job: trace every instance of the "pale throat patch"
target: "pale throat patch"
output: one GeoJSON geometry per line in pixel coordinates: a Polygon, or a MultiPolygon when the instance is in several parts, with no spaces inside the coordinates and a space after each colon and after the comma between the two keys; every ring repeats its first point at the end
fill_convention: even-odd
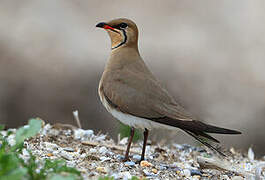
{"type": "Polygon", "coordinates": [[[127,42],[127,36],[125,30],[121,30],[120,33],[117,33],[110,30],[108,30],[109,35],[111,39],[111,49],[115,49],[121,46],[127,42]]]}

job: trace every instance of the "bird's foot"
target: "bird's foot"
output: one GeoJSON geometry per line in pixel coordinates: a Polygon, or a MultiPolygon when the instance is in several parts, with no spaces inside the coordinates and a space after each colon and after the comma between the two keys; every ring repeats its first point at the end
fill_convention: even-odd
{"type": "Polygon", "coordinates": [[[124,157],[122,160],[122,162],[131,161],[129,157],[124,157]]]}

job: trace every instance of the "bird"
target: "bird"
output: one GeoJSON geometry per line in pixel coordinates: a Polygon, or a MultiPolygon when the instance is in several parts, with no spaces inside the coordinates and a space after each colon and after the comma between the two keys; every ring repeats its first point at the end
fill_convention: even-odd
{"type": "Polygon", "coordinates": [[[125,154],[124,161],[129,160],[129,153],[136,127],[143,130],[143,144],[140,162],[145,159],[145,153],[148,136],[150,130],[160,128],[171,130],[181,129],[209,148],[224,156],[226,155],[208,142],[211,141],[219,144],[219,141],[207,133],[228,134],[241,134],[241,132],[211,125],[203,122],[196,118],[175,100],[168,91],[153,74],[148,68],[140,55],[138,48],[138,29],[136,25],[132,20],[125,18],[119,18],[96,24],[96,27],[106,30],[111,40],[111,53],[99,83],[98,91],[101,102],[109,113],[121,122],[130,126],[130,136],[128,140],[127,148],[125,154]],[[205,139],[210,140],[205,142],[205,139]]]}

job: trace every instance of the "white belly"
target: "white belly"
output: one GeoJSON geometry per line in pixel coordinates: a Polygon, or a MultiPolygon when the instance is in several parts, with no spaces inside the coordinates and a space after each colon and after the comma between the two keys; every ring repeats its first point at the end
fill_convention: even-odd
{"type": "Polygon", "coordinates": [[[154,121],[143,118],[141,118],[128,114],[123,113],[119,111],[118,111],[110,106],[104,97],[100,95],[100,98],[102,103],[109,113],[110,113],[117,119],[123,123],[129,126],[141,129],[143,129],[147,128],[148,130],[160,128],[168,129],[172,130],[176,130],[176,128],[170,126],[155,122],[154,121]]]}

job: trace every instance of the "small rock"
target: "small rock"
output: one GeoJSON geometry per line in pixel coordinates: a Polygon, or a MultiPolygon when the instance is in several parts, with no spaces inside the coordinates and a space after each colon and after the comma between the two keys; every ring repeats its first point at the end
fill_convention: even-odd
{"type": "Polygon", "coordinates": [[[191,173],[189,169],[184,169],[183,171],[183,175],[186,177],[190,177],[191,175],[191,173]]]}
{"type": "Polygon", "coordinates": [[[92,148],[88,151],[91,153],[96,153],[98,151],[94,148],[92,148]]]}
{"type": "Polygon", "coordinates": [[[193,177],[192,175],[192,180],[198,180],[202,177],[198,175],[194,175],[193,177]]]}
{"type": "Polygon", "coordinates": [[[116,154],[116,159],[121,160],[125,159],[125,156],[123,155],[118,154],[117,156],[116,154]]]}
{"type": "Polygon", "coordinates": [[[254,156],[255,156],[253,151],[251,147],[249,147],[248,152],[248,157],[252,162],[254,160],[254,156]]]}
{"type": "Polygon", "coordinates": [[[157,174],[158,170],[154,168],[153,167],[152,172],[155,174],[157,174]]]}
{"type": "Polygon", "coordinates": [[[159,170],[166,170],[167,168],[167,166],[161,165],[159,166],[159,170]]]}
{"type": "Polygon", "coordinates": [[[50,157],[54,155],[52,153],[48,153],[47,156],[50,157]]]}
{"type": "Polygon", "coordinates": [[[94,139],[97,141],[101,141],[105,140],[106,136],[107,135],[102,135],[104,134],[98,136],[94,139]]]}
{"type": "Polygon", "coordinates": [[[125,164],[124,165],[128,167],[131,166],[135,166],[135,163],[132,161],[127,161],[123,163],[125,164]]]}
{"type": "Polygon", "coordinates": [[[80,155],[80,158],[84,158],[88,155],[85,153],[84,153],[80,155]]]}
{"type": "Polygon", "coordinates": [[[75,129],[74,132],[74,139],[78,140],[82,140],[80,139],[84,136],[84,132],[85,133],[83,129],[75,129]]]}
{"type": "Polygon", "coordinates": [[[103,156],[99,158],[101,162],[103,162],[111,160],[111,158],[103,156]]]}
{"type": "Polygon", "coordinates": [[[56,136],[58,136],[60,132],[59,130],[55,129],[50,129],[48,133],[51,135],[56,136]]]}
{"type": "Polygon", "coordinates": [[[119,144],[122,145],[126,145],[128,141],[128,137],[123,138],[122,140],[120,140],[119,144]]]}
{"type": "Polygon", "coordinates": [[[100,154],[104,154],[108,151],[106,147],[104,146],[103,146],[98,150],[100,154]]]}
{"type": "Polygon", "coordinates": [[[196,169],[190,169],[191,176],[193,176],[197,175],[202,176],[202,174],[200,170],[196,169]]]}
{"type": "Polygon", "coordinates": [[[53,152],[53,151],[58,149],[58,145],[53,143],[47,142],[43,142],[42,144],[46,149],[48,152],[53,152]]]}
{"type": "Polygon", "coordinates": [[[75,129],[74,132],[74,139],[79,140],[85,141],[90,139],[92,136],[93,138],[94,132],[95,131],[91,130],[75,129]]]}
{"type": "Polygon", "coordinates": [[[51,125],[49,124],[47,124],[42,128],[41,133],[43,135],[47,135],[48,131],[51,129],[51,125]]]}
{"type": "Polygon", "coordinates": [[[140,155],[133,155],[133,157],[132,158],[136,160],[140,161],[141,157],[140,155]]]}
{"type": "Polygon", "coordinates": [[[92,137],[93,137],[94,133],[94,131],[92,130],[84,130],[84,133],[82,141],[83,140],[87,140],[92,137]]]}
{"type": "Polygon", "coordinates": [[[63,129],[63,134],[67,136],[71,136],[72,134],[72,130],[68,129],[64,130],[63,129]]]}
{"type": "Polygon", "coordinates": [[[72,167],[76,167],[76,162],[74,161],[67,161],[67,166],[72,167]]]}
{"type": "Polygon", "coordinates": [[[120,174],[122,179],[127,180],[132,178],[132,174],[131,176],[130,172],[126,171],[125,172],[121,172],[120,174]]]}
{"type": "Polygon", "coordinates": [[[152,176],[154,174],[147,171],[149,170],[146,169],[144,169],[143,172],[145,176],[152,176]]]}
{"type": "Polygon", "coordinates": [[[74,152],[75,150],[74,149],[70,147],[63,148],[64,151],[70,152],[74,152]]]}
{"type": "Polygon", "coordinates": [[[96,171],[102,173],[107,173],[106,169],[104,168],[106,167],[98,167],[97,166],[96,171]]]}
{"type": "Polygon", "coordinates": [[[74,157],[70,154],[64,151],[61,151],[60,154],[61,157],[67,160],[72,160],[73,158],[74,157]]]}
{"type": "Polygon", "coordinates": [[[151,167],[153,165],[147,161],[141,161],[140,164],[141,167],[151,167]]]}
{"type": "Polygon", "coordinates": [[[239,176],[235,176],[230,179],[232,180],[243,180],[243,177],[239,176]]]}
{"type": "Polygon", "coordinates": [[[236,152],[234,148],[232,147],[231,146],[230,151],[232,154],[236,154],[236,152]]]}

